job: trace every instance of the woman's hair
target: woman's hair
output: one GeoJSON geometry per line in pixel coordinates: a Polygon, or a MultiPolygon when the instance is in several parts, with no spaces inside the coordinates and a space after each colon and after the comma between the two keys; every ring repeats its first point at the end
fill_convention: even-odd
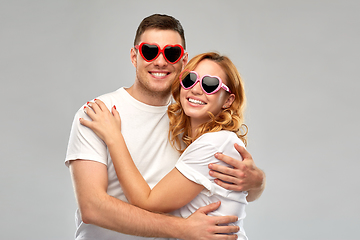
{"type": "Polygon", "coordinates": [[[178,74],[172,85],[172,95],[175,101],[175,102],[168,107],[168,114],[170,121],[169,139],[173,147],[181,153],[194,141],[203,134],[209,132],[216,132],[222,130],[226,130],[234,132],[244,143],[246,146],[247,141],[246,137],[248,129],[244,123],[244,112],[246,100],[243,82],[237,69],[228,57],[219,55],[218,53],[212,52],[200,54],[191,59],[184,69],[187,71],[193,71],[202,60],[207,59],[214,61],[222,68],[226,75],[226,85],[230,88],[231,93],[235,95],[235,99],[231,106],[225,109],[222,109],[221,113],[216,116],[209,112],[210,120],[200,125],[197,130],[196,135],[191,137],[191,128],[190,119],[184,112],[180,102],[180,91],[181,87],[179,78],[181,73],[178,74]],[[185,147],[181,144],[181,140],[185,143],[185,147]]]}

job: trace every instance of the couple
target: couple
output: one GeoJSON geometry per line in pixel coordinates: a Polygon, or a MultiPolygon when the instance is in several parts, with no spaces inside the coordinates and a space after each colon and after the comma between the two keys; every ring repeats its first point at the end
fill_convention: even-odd
{"type": "Polygon", "coordinates": [[[245,97],[242,82],[236,69],[229,59],[214,53],[201,54],[193,58],[187,65],[188,55],[184,53],[185,43],[184,33],[180,23],[173,17],[155,14],[144,19],[138,28],[131,54],[131,60],[136,69],[135,83],[129,88],[122,88],[112,93],[106,94],[87,104],[78,111],[73,123],[66,160],[70,169],[79,208],[76,213],[77,228],[76,239],[143,239],[132,235],[151,237],[190,239],[247,239],[242,226],[245,204],[259,197],[264,189],[263,173],[254,164],[249,154],[241,147],[237,147],[245,160],[240,162],[241,157],[234,147],[234,142],[242,146],[246,136],[238,133],[242,126],[245,97]],[[182,218],[152,212],[169,212],[182,218]],[[214,158],[215,152],[224,152],[217,156],[222,162],[214,158]],[[217,234],[218,233],[237,233],[233,235],[217,234]],[[230,169],[226,163],[235,167],[230,169]],[[208,166],[212,169],[209,176],[208,166]],[[174,101],[170,103],[172,93],[174,101]],[[127,204],[127,200],[133,205],[127,204]]]}

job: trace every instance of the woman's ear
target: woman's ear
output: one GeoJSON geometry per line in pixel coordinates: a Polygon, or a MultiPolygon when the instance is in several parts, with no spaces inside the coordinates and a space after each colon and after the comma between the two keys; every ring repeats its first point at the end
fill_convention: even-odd
{"type": "Polygon", "coordinates": [[[226,100],[223,106],[224,109],[229,108],[231,106],[235,99],[235,95],[234,94],[230,94],[226,100]]]}

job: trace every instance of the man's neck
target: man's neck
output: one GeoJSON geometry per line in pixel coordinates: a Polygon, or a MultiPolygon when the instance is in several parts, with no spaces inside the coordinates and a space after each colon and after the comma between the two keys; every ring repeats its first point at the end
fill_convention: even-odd
{"type": "Polygon", "coordinates": [[[125,90],[133,97],[137,100],[145,104],[153,106],[165,106],[169,103],[171,95],[171,93],[170,92],[166,93],[153,92],[144,90],[144,89],[137,87],[135,84],[125,90]]]}

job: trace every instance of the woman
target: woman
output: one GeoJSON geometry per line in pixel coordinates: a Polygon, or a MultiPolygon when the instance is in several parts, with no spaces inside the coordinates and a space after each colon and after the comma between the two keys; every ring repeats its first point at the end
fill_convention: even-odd
{"type": "MultiPolygon", "coordinates": [[[[214,153],[221,152],[236,159],[242,156],[232,147],[236,143],[243,146],[246,141],[246,133],[240,134],[243,126],[243,114],[245,103],[245,96],[243,84],[237,69],[229,59],[216,53],[205,53],[196,56],[191,60],[173,83],[172,92],[175,102],[169,106],[168,111],[170,122],[170,128],[169,137],[172,144],[178,151],[182,153],[174,169],[169,172],[152,190],[143,178],[132,160],[120,131],[120,117],[114,105],[112,112],[114,116],[111,121],[96,129],[85,120],[80,118],[81,124],[90,127],[108,146],[119,180],[124,192],[130,203],[145,209],[158,212],[169,212],[182,217],[188,217],[200,207],[216,201],[221,201],[222,205],[211,215],[236,215],[240,218],[236,223],[240,228],[238,235],[239,239],[247,239],[243,227],[247,192],[235,192],[227,190],[214,183],[214,179],[208,175],[208,163],[224,164],[214,157],[214,153]]],[[[87,104],[95,111],[86,111],[92,120],[101,108],[107,111],[105,105],[99,100],[95,100],[96,104],[92,103],[87,104]]]]}

